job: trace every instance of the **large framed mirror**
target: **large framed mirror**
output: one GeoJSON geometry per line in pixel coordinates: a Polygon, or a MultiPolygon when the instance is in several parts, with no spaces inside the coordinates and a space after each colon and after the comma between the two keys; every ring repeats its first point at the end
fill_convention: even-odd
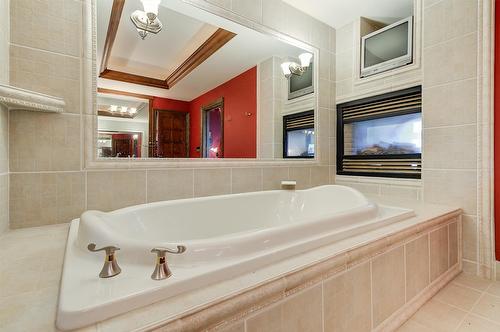
{"type": "Polygon", "coordinates": [[[180,0],[98,0],[96,4],[96,36],[97,116],[95,153],[98,159],[109,158],[216,159],[273,160],[313,160],[317,157],[316,112],[317,108],[318,50],[296,41],[261,32],[209,12],[180,0]]]}

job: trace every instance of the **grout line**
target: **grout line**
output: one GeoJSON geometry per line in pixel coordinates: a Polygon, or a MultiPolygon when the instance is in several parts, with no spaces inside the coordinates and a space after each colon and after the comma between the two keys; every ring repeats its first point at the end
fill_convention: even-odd
{"type": "Polygon", "coordinates": [[[371,329],[374,329],[374,322],[373,303],[373,260],[374,259],[370,259],[369,263],[370,271],[370,311],[371,325],[371,329]]]}
{"type": "Polygon", "coordinates": [[[39,48],[32,47],[15,43],[14,44],[11,40],[9,45],[13,46],[23,48],[46,53],[60,56],[67,57],[79,60],[85,57],[82,56],[78,56],[62,53],[48,50],[39,48]]]}
{"type": "Polygon", "coordinates": [[[443,129],[456,128],[471,127],[475,127],[479,124],[477,123],[466,123],[464,124],[446,125],[434,126],[424,127],[423,126],[422,131],[432,130],[443,129]]]}
{"type": "Polygon", "coordinates": [[[407,267],[406,250],[407,244],[403,244],[404,266],[404,285],[405,291],[404,289],[405,295],[405,305],[408,301],[407,290],[407,267]]]}
{"type": "Polygon", "coordinates": [[[321,322],[322,328],[321,326],[322,332],[325,332],[325,312],[324,289],[324,280],[322,280],[321,283],[321,322]]]}

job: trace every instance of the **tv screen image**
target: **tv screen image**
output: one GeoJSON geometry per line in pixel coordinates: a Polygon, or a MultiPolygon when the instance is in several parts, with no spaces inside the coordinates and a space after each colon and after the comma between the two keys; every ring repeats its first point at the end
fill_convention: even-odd
{"type": "Polygon", "coordinates": [[[409,17],[374,32],[363,37],[361,43],[362,48],[361,77],[365,77],[396,68],[412,63],[413,37],[413,18],[409,17]]]}

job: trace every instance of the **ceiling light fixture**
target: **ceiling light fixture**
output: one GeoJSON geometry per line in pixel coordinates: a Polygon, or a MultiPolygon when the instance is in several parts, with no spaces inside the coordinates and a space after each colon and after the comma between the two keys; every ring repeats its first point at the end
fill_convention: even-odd
{"type": "Polygon", "coordinates": [[[309,53],[303,53],[298,56],[300,61],[300,64],[293,62],[287,61],[282,63],[281,66],[282,71],[285,77],[288,78],[292,75],[296,75],[300,76],[304,74],[310,66],[312,58],[313,58],[313,54],[309,53]]]}
{"type": "Polygon", "coordinates": [[[132,22],[136,28],[140,37],[144,40],[149,33],[158,34],[162,29],[162,24],[158,17],[159,3],[160,5],[161,0],[141,0],[144,9],[143,11],[139,10],[134,11],[130,16],[132,22]]]}

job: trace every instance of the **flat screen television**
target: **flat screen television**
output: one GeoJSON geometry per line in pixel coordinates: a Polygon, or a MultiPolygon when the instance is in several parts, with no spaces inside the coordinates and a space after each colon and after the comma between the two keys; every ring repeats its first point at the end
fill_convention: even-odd
{"type": "Polygon", "coordinates": [[[314,92],[313,65],[312,62],[307,70],[301,75],[291,75],[288,81],[288,100],[290,100],[304,96],[310,94],[314,92]]]}
{"type": "Polygon", "coordinates": [[[413,16],[407,18],[387,26],[374,32],[362,37],[361,42],[361,77],[366,77],[400,67],[412,63],[413,59],[413,16]]]}

